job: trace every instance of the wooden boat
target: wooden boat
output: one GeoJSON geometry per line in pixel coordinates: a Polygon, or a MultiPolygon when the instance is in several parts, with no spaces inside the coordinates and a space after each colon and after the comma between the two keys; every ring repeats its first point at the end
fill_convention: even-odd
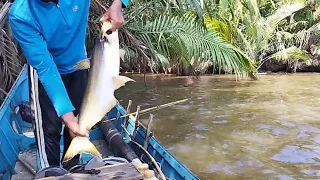
{"type": "MultiPolygon", "coordinates": [[[[32,179],[32,174],[35,174],[40,165],[36,166],[37,160],[35,139],[32,132],[32,124],[22,119],[21,115],[18,108],[20,103],[25,101],[29,101],[28,90],[28,75],[27,66],[24,66],[11,90],[0,108],[0,179],[6,180],[11,179],[32,179]]],[[[126,144],[134,151],[141,161],[148,163],[150,168],[157,172],[155,163],[150,160],[154,159],[164,175],[168,179],[182,180],[183,179],[189,180],[198,179],[193,173],[166,150],[156,139],[145,126],[141,125],[135,116],[131,116],[126,120],[124,116],[127,111],[118,103],[110,112],[106,118],[113,119],[112,123],[125,140],[126,144]],[[142,151],[146,149],[147,153],[142,151]],[[150,158],[148,154],[152,156],[150,158]]],[[[129,163],[119,163],[112,165],[107,165],[99,169],[102,169],[99,177],[88,174],[84,175],[80,178],[79,174],[75,175],[74,179],[87,179],[91,178],[104,179],[111,179],[116,177],[112,172],[118,173],[116,176],[120,179],[142,179],[141,173],[129,163]],[[133,176],[129,177],[130,172],[133,176]]],[[[91,141],[96,143],[100,152],[107,151],[114,151],[106,146],[104,139],[104,134],[99,126],[91,131],[90,136],[91,141]]],[[[86,162],[90,159],[90,155],[84,155],[81,157],[81,161],[86,162]]],[[[73,174],[68,174],[63,176],[72,179],[73,174]]]]}

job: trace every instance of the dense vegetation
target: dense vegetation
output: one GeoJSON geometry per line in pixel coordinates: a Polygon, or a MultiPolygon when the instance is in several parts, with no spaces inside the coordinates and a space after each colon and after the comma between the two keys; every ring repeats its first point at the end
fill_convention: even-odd
{"type": "MultiPolygon", "coordinates": [[[[201,73],[206,72],[219,72],[234,73],[238,75],[249,74],[262,70],[269,71],[288,71],[307,70],[318,65],[317,55],[318,23],[319,13],[311,11],[316,7],[316,1],[291,0],[165,0],[135,0],[130,3],[130,7],[124,10],[126,22],[120,31],[122,46],[127,52],[126,61],[121,65],[124,70],[133,70],[141,72],[157,72],[176,73],[180,75],[188,75],[193,72],[201,73]]],[[[102,14],[101,7],[93,0],[91,19],[97,19],[102,14]]],[[[88,38],[92,37],[93,31],[90,31],[88,38]]]]}
{"type": "MultiPolygon", "coordinates": [[[[262,71],[289,71],[293,72],[300,71],[320,71],[320,64],[318,60],[319,53],[318,48],[319,44],[319,12],[312,9],[317,10],[317,0],[310,0],[306,2],[302,0],[132,0],[129,7],[124,10],[125,22],[120,31],[121,48],[126,50],[126,58],[121,64],[122,71],[130,71],[158,73],[174,73],[180,75],[191,75],[205,73],[233,73],[240,77],[249,75],[251,78],[255,78],[255,73],[262,71]]],[[[6,95],[19,73],[25,61],[13,40],[9,29],[6,24],[0,31],[1,42],[0,55],[0,101],[6,95]]],[[[94,40],[99,30],[99,20],[112,0],[101,1],[91,0],[90,16],[87,37],[87,45],[89,52],[92,48],[94,40]]],[[[2,12],[6,11],[3,5],[2,12]]]]}

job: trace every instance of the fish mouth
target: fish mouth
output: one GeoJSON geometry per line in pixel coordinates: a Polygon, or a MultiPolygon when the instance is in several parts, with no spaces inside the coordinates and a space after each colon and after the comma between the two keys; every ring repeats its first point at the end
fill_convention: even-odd
{"type": "Polygon", "coordinates": [[[99,38],[100,40],[100,42],[106,41],[109,42],[108,37],[108,35],[112,34],[112,31],[110,30],[105,31],[107,32],[101,31],[101,37],[99,38]]]}
{"type": "Polygon", "coordinates": [[[109,36],[102,36],[104,37],[97,38],[97,40],[98,42],[103,44],[106,43],[110,44],[111,43],[110,38],[107,37],[109,36]]]}
{"type": "Polygon", "coordinates": [[[106,42],[104,41],[108,42],[108,40],[106,36],[102,36],[104,37],[97,39],[101,42],[106,42]]]}

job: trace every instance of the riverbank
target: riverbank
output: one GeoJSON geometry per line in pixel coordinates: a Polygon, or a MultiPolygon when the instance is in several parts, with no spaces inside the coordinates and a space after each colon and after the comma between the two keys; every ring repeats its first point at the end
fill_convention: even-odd
{"type": "MultiPolygon", "coordinates": [[[[312,59],[314,60],[304,61],[293,60],[287,61],[282,61],[270,60],[257,65],[256,74],[277,74],[300,73],[320,73],[320,61],[317,59],[312,59]]],[[[163,74],[175,76],[188,76],[196,74],[204,76],[202,75],[232,74],[222,68],[220,70],[218,69],[213,70],[213,66],[209,66],[208,68],[197,71],[193,73],[192,72],[189,68],[171,68],[170,71],[163,71],[159,70],[159,72],[152,71],[150,70],[146,70],[146,74],[150,75],[151,74],[157,75],[158,74],[163,74]]],[[[122,73],[127,73],[129,72],[135,74],[139,74],[139,73],[143,74],[144,71],[133,68],[129,68],[124,66],[122,66],[122,73]]]]}
{"type": "MultiPolygon", "coordinates": [[[[311,74],[316,73],[316,74],[320,73],[320,62],[315,62],[309,65],[304,63],[299,62],[295,69],[296,70],[292,69],[292,65],[290,63],[276,62],[268,62],[264,64],[266,65],[260,66],[262,67],[256,71],[258,72],[254,74],[257,75],[275,75],[296,74],[311,74]]],[[[166,73],[162,72],[158,73],[152,73],[151,71],[147,71],[146,75],[149,77],[151,76],[155,76],[164,75],[168,77],[178,77],[191,76],[187,73],[178,75],[176,72],[170,73],[166,73]]],[[[213,74],[212,72],[212,67],[207,70],[203,72],[205,73],[201,73],[201,76],[222,75],[234,75],[221,70],[220,73],[216,70],[213,74]]],[[[122,74],[126,74],[139,75],[143,76],[145,74],[142,72],[134,71],[130,70],[132,71],[123,71],[122,74]]]]}
{"type": "Polygon", "coordinates": [[[264,63],[258,71],[259,72],[267,72],[271,73],[284,72],[288,73],[303,72],[309,73],[310,72],[315,72],[319,73],[320,71],[320,61],[316,59],[315,60],[311,60],[307,62],[296,61],[294,60],[288,62],[278,61],[268,61],[264,63]]]}

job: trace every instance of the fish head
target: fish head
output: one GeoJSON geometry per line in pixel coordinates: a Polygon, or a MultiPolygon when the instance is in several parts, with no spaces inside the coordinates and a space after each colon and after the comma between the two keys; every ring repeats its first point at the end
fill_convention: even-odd
{"type": "Polygon", "coordinates": [[[110,34],[112,34],[111,30],[110,30],[112,26],[110,22],[106,21],[104,22],[103,22],[100,33],[101,37],[100,36],[101,41],[102,39],[106,39],[107,38],[106,36],[110,34]]]}
{"type": "Polygon", "coordinates": [[[115,43],[119,43],[118,36],[118,30],[116,30],[113,32],[110,30],[112,26],[110,22],[108,21],[104,21],[106,22],[103,22],[101,29],[101,35],[100,37],[101,41],[106,41],[110,44],[115,43]]]}
{"type": "MultiPolygon", "coordinates": [[[[103,42],[107,42],[110,46],[114,45],[118,47],[119,45],[119,43],[118,30],[117,30],[113,32],[110,30],[112,26],[110,22],[108,21],[104,21],[106,22],[103,22],[100,33],[100,41],[103,42]]],[[[119,49],[120,57],[123,61],[124,59],[125,51],[121,49],[119,49]]]]}

